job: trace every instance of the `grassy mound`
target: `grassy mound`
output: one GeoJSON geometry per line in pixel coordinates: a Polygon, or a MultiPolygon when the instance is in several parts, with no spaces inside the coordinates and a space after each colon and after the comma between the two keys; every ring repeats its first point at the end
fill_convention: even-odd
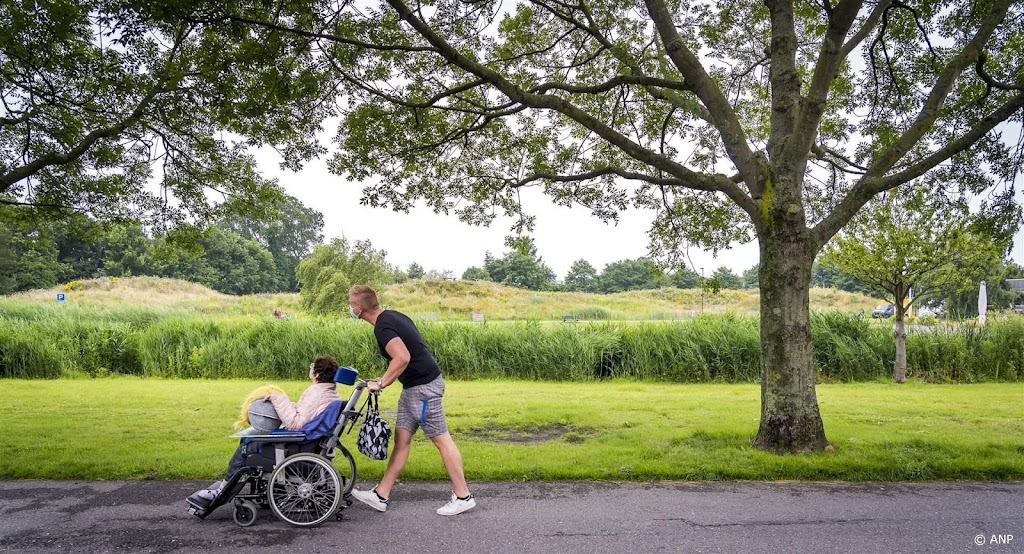
{"type": "MultiPolygon", "coordinates": [[[[758,315],[760,293],[756,290],[723,290],[717,294],[706,294],[702,299],[700,290],[668,288],[607,294],[529,291],[484,281],[454,281],[419,279],[386,287],[380,291],[381,300],[387,306],[427,320],[470,320],[473,313],[483,313],[486,320],[562,320],[567,317],[589,320],[648,320],[685,319],[702,313],[732,313],[742,315],[758,315]]],[[[304,315],[300,307],[298,294],[290,293],[237,296],[223,294],[198,284],[180,280],[155,277],[132,277],[123,279],[107,278],[73,281],[63,286],[15,294],[11,299],[53,303],[57,293],[65,293],[65,304],[95,307],[128,306],[147,306],[205,314],[228,315],[269,315],[277,308],[293,316],[304,315]]],[[[811,289],[811,310],[837,309],[851,313],[861,310],[868,312],[879,302],[867,296],[829,289],[811,289]]],[[[347,306],[338,306],[339,313],[345,313],[347,306]]]]}

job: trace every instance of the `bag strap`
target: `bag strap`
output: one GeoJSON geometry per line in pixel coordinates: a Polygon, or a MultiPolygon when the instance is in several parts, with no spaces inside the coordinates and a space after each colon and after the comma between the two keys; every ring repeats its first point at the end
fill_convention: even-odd
{"type": "Polygon", "coordinates": [[[376,398],[377,394],[370,393],[368,395],[359,409],[356,416],[350,422],[347,433],[350,433],[360,419],[366,417],[364,416],[372,411],[377,411],[378,409],[376,398]]]}
{"type": "Polygon", "coordinates": [[[360,414],[364,415],[373,412],[379,412],[379,406],[377,396],[379,396],[375,393],[369,393],[364,401],[363,405],[359,409],[360,414]]]}

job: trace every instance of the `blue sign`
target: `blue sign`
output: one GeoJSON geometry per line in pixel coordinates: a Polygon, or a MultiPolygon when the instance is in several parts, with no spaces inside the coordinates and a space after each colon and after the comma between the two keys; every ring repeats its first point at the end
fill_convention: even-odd
{"type": "Polygon", "coordinates": [[[65,301],[65,294],[63,293],[58,293],[56,296],[56,298],[58,302],[62,302],[65,301]]]}

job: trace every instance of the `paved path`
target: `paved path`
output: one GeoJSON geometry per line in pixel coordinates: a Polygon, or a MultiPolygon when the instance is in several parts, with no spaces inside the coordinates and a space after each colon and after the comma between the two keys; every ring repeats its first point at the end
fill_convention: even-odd
{"type": "Polygon", "coordinates": [[[830,484],[788,483],[678,483],[658,484],[593,482],[527,483],[474,483],[479,508],[453,518],[438,517],[433,511],[446,500],[445,483],[405,483],[396,488],[390,510],[383,515],[357,504],[344,511],[344,521],[330,521],[314,529],[296,529],[276,520],[269,511],[261,511],[254,527],[241,529],[232,522],[230,506],[221,507],[203,522],[185,515],[183,498],[201,483],[180,481],[0,481],[0,551],[24,553],[50,552],[75,553],[137,552],[354,553],[570,553],[675,552],[700,553],[944,553],[949,552],[1024,553],[1024,483],[830,484]]]}

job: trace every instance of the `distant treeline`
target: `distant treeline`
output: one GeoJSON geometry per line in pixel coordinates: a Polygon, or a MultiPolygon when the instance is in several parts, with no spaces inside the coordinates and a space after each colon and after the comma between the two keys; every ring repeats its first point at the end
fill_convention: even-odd
{"type": "MultiPolygon", "coordinates": [[[[181,378],[304,379],[309,360],[319,354],[330,354],[368,376],[379,376],[384,368],[368,325],[336,319],[273,320],[242,316],[218,318],[187,316],[178,312],[144,307],[94,308],[23,303],[23,307],[8,304],[0,315],[0,378],[50,378],[117,374],[181,378]]],[[[757,382],[759,378],[759,335],[757,318],[728,315],[707,315],[680,322],[597,323],[527,322],[505,323],[420,323],[421,330],[448,377],[459,379],[507,378],[567,381],[626,377],[645,380],[680,382],[757,382]]],[[[1024,318],[1009,317],[981,327],[971,324],[912,333],[907,339],[909,377],[934,382],[1021,381],[1024,377],[1024,318]]],[[[889,327],[872,325],[859,317],[835,312],[819,312],[812,316],[815,362],[820,381],[867,381],[890,378],[895,350],[889,327]]]]}
{"type": "Polygon", "coordinates": [[[245,294],[298,291],[295,269],[301,259],[322,241],[323,218],[320,213],[304,206],[296,199],[286,196],[284,203],[277,208],[278,221],[262,221],[227,215],[205,230],[182,228],[163,234],[134,223],[102,223],[84,214],[74,213],[51,219],[28,218],[15,207],[0,205],[0,295],[34,289],[48,288],[73,281],[104,277],[152,276],[173,278],[198,283],[223,293],[241,295],[245,294]]]}
{"type": "MultiPolygon", "coordinates": [[[[0,205],[0,295],[35,289],[45,289],[74,281],[105,277],[155,276],[179,279],[201,284],[220,292],[234,295],[299,291],[296,267],[318,247],[336,248],[335,243],[324,244],[322,214],[289,196],[277,210],[278,220],[258,221],[242,217],[225,216],[203,232],[162,234],[137,224],[102,223],[84,214],[69,214],[53,219],[26,219],[15,207],[0,205]]],[[[532,240],[525,238],[510,242],[508,251],[499,258],[486,253],[481,267],[470,267],[460,276],[466,280],[484,280],[529,290],[607,293],[664,288],[757,289],[759,268],[756,264],[739,274],[724,266],[702,273],[686,267],[665,273],[652,260],[643,258],[615,261],[598,270],[584,259],[576,260],[561,283],[539,255],[532,240]]],[[[384,251],[375,251],[383,285],[421,278],[455,278],[451,270],[426,270],[418,263],[412,263],[404,270],[387,262],[384,251]]],[[[848,275],[815,266],[812,278],[812,286],[870,294],[866,286],[848,275]]],[[[360,242],[345,245],[352,251],[360,242]]]]}

